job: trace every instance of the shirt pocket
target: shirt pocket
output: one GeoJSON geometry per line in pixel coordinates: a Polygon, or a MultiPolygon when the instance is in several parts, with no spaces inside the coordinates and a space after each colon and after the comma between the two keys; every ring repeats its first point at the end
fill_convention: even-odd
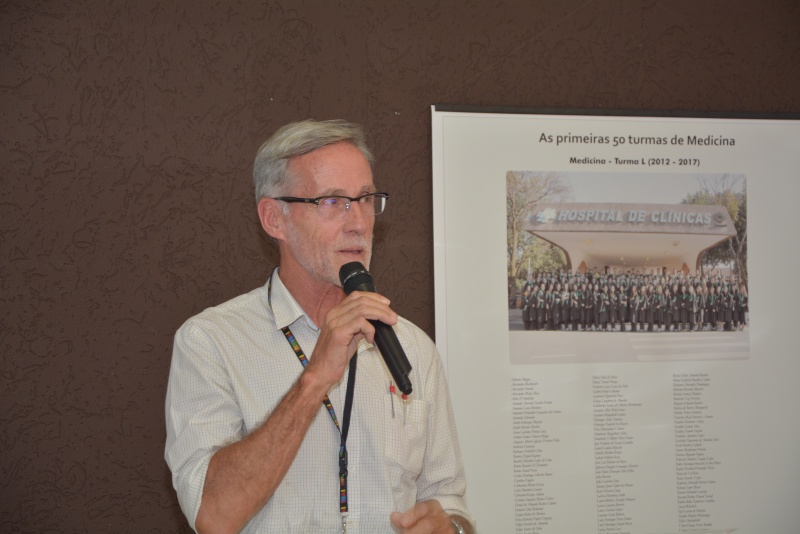
{"type": "Polygon", "coordinates": [[[384,398],[386,413],[389,413],[387,439],[384,455],[389,469],[391,486],[396,497],[398,510],[405,511],[416,501],[416,481],[422,471],[425,457],[428,435],[429,402],[422,400],[411,399],[404,401],[397,395],[390,395],[384,398]]]}

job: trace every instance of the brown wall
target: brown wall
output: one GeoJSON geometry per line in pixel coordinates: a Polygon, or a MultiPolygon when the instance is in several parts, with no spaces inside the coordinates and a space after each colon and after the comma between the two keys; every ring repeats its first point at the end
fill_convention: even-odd
{"type": "Polygon", "coordinates": [[[257,224],[249,170],[256,148],[278,125],[301,118],[346,118],[366,125],[377,156],[377,182],[392,195],[388,213],[381,216],[373,273],[399,311],[433,334],[430,104],[553,108],[800,112],[800,10],[796,1],[671,0],[627,1],[574,0],[397,2],[224,0],[44,1],[19,0],[0,3],[0,82],[2,118],[0,196],[0,346],[2,353],[0,407],[0,532],[175,532],[189,529],[177,505],[163,457],[163,405],[173,332],[188,316],[263,283],[277,256],[257,224]]]}

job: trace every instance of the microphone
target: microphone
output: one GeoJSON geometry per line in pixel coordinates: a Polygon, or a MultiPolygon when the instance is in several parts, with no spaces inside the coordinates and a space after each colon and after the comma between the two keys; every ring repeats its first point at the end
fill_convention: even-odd
{"type": "MultiPolygon", "coordinates": [[[[368,320],[375,328],[374,340],[392,376],[403,394],[407,395],[412,392],[412,386],[408,376],[412,368],[404,351],[392,327],[378,320],[368,320]]],[[[354,291],[371,292],[376,292],[372,276],[360,262],[350,262],[340,268],[339,277],[346,296],[354,291]]]]}

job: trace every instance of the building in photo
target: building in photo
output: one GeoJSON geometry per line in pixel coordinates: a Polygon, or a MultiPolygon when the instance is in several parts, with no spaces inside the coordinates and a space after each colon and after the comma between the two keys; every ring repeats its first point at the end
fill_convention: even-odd
{"type": "Polygon", "coordinates": [[[630,270],[672,272],[680,270],[686,273],[699,271],[702,252],[737,234],[733,222],[725,207],[686,204],[604,203],[542,203],[528,221],[526,230],[562,249],[565,253],[570,271],[584,273],[588,270],[630,270]]]}

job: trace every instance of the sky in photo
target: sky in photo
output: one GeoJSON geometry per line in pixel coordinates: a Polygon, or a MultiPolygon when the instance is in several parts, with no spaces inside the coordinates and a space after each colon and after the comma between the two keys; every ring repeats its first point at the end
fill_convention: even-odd
{"type": "MultiPolygon", "coordinates": [[[[681,174],[621,173],[623,172],[603,173],[579,172],[581,173],[561,173],[565,182],[571,183],[574,202],[611,202],[634,203],[679,204],[689,194],[701,189],[700,177],[711,177],[715,175],[704,175],[696,173],[681,174]]],[[[744,175],[737,175],[736,191],[741,191],[745,184],[744,175]]]]}

